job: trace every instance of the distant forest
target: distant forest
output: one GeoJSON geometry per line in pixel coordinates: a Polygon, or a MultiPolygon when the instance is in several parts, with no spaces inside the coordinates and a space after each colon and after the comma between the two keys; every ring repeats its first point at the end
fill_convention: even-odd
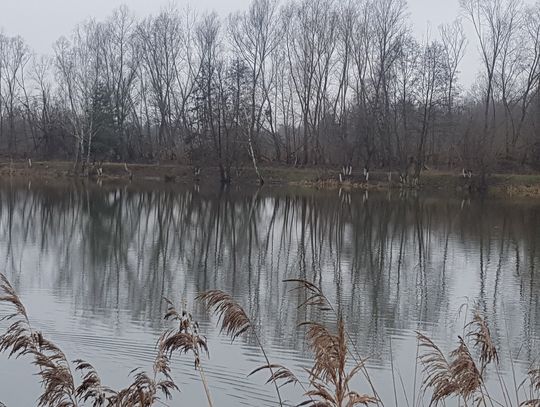
{"type": "Polygon", "coordinates": [[[436,28],[422,39],[414,38],[405,0],[308,0],[294,1],[254,0],[248,9],[220,18],[216,13],[196,13],[171,7],[140,20],[126,7],[119,8],[103,21],[88,20],[75,27],[71,35],[57,39],[49,55],[36,55],[22,38],[0,34],[0,152],[4,159],[68,159],[87,166],[100,161],[155,163],[170,161],[198,167],[207,165],[218,166],[222,182],[229,182],[238,166],[269,164],[386,169],[420,172],[427,168],[463,168],[484,175],[496,171],[528,171],[540,168],[540,3],[530,6],[516,0],[460,0],[461,14],[454,22],[436,28]],[[467,47],[477,47],[480,67],[475,85],[466,90],[460,83],[460,65],[467,47]],[[475,38],[467,38],[462,25],[472,25],[475,38]]]}

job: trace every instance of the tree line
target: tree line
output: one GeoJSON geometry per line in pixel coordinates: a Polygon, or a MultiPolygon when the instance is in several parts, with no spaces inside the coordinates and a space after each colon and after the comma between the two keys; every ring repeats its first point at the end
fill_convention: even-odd
{"type": "Polygon", "coordinates": [[[0,34],[0,150],[5,157],[37,157],[47,159],[74,159],[75,165],[102,160],[129,162],[159,162],[170,160],[195,166],[218,165],[222,183],[230,182],[238,166],[253,165],[261,182],[260,163],[302,166],[346,166],[393,169],[417,178],[425,168],[465,168],[484,176],[492,171],[540,168],[540,2],[529,6],[518,0],[460,0],[461,13],[454,22],[440,26],[420,39],[414,37],[405,0],[275,0],[253,0],[247,9],[222,18],[214,13],[200,13],[171,7],[140,20],[126,7],[117,8],[105,21],[88,20],[54,43],[50,55],[36,55],[22,38],[0,34]],[[481,65],[474,85],[466,89],[460,84],[460,66],[467,47],[477,46],[481,65]],[[466,38],[464,23],[473,26],[474,38],[466,38]]]}

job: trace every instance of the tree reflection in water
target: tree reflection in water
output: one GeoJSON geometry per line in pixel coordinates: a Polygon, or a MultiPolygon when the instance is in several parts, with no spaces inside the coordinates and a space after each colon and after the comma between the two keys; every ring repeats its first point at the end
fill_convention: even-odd
{"type": "MultiPolygon", "coordinates": [[[[300,322],[318,317],[298,308],[302,300],[298,292],[292,291],[282,281],[288,278],[301,278],[316,282],[343,311],[360,354],[371,356],[371,364],[389,366],[390,338],[410,335],[417,328],[438,338],[453,339],[456,328],[456,313],[466,297],[478,303],[488,316],[500,347],[523,361],[533,361],[540,345],[540,284],[536,275],[540,233],[539,204],[420,196],[397,192],[380,194],[353,192],[265,189],[258,191],[204,191],[172,186],[148,188],[143,186],[101,187],[77,184],[60,186],[7,184],[0,186],[0,252],[5,272],[20,292],[45,289],[68,297],[76,315],[83,313],[112,326],[127,315],[159,332],[162,327],[163,296],[191,301],[196,294],[214,287],[231,293],[253,316],[268,347],[305,352],[302,332],[295,327],[300,322]]],[[[198,319],[208,322],[205,311],[197,304],[195,311],[198,319]]]]}

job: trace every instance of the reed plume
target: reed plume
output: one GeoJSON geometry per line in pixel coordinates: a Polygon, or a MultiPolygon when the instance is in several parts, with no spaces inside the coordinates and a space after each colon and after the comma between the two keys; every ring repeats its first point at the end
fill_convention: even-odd
{"type": "MultiPolygon", "coordinates": [[[[483,383],[483,377],[475,362],[467,345],[461,336],[458,339],[458,347],[450,353],[450,362],[444,355],[438,346],[430,339],[423,334],[417,333],[419,345],[424,351],[417,357],[423,366],[424,378],[422,384],[423,391],[432,390],[432,396],[430,405],[437,405],[442,402],[444,403],[445,399],[451,396],[461,397],[466,401],[472,396],[478,395],[483,383]]],[[[479,397],[484,397],[481,393],[479,397]]]]}
{"type": "Polygon", "coordinates": [[[453,359],[450,365],[453,381],[455,384],[459,395],[463,397],[464,400],[467,400],[479,390],[482,384],[483,380],[482,376],[475,362],[467,345],[462,337],[458,337],[459,343],[458,347],[450,354],[453,359]]]}
{"type": "Polygon", "coordinates": [[[8,357],[31,356],[40,376],[43,392],[38,399],[38,407],[77,407],[77,401],[75,383],[68,362],[63,352],[55,345],[44,337],[40,332],[33,329],[31,325],[24,305],[5,275],[0,273],[0,289],[2,293],[0,297],[0,303],[6,303],[13,310],[1,319],[15,320],[0,338],[0,352],[8,352],[8,357]]]}
{"type": "Polygon", "coordinates": [[[480,360],[483,371],[487,365],[493,362],[499,363],[499,359],[497,349],[492,338],[490,330],[485,318],[477,309],[473,314],[473,320],[466,325],[468,329],[467,336],[473,339],[474,346],[478,348],[480,353],[480,360]]]}
{"type": "Polygon", "coordinates": [[[4,274],[0,274],[0,304],[3,303],[7,304],[9,310],[7,314],[0,319],[8,321],[15,320],[8,327],[6,331],[0,338],[0,352],[4,353],[7,352],[10,358],[14,356],[17,358],[37,351],[35,344],[36,339],[35,334],[31,327],[26,310],[20,298],[4,274]]]}
{"type": "Polygon", "coordinates": [[[344,323],[340,317],[336,334],[332,333],[322,324],[314,322],[307,322],[301,325],[307,326],[306,339],[314,355],[313,365],[309,372],[310,389],[304,394],[310,398],[301,405],[336,407],[351,407],[359,405],[366,405],[379,402],[377,398],[350,390],[350,382],[364,366],[364,362],[357,363],[351,370],[347,371],[348,359],[348,351],[344,323]]]}
{"type": "MultiPolygon", "coordinates": [[[[171,300],[164,298],[164,300],[167,304],[167,311],[165,315],[165,320],[172,320],[178,322],[178,328],[173,330],[165,331],[161,336],[159,342],[159,348],[164,361],[168,361],[174,352],[179,352],[182,354],[192,353],[194,357],[194,368],[198,371],[205,390],[209,406],[213,405],[207,380],[201,362],[201,354],[204,353],[209,357],[209,353],[206,338],[199,333],[199,326],[198,322],[194,320],[192,314],[184,310],[182,312],[178,312],[171,300]]],[[[168,366],[165,362],[164,366],[168,366]]]]}
{"type": "Polygon", "coordinates": [[[45,339],[40,333],[36,333],[37,343],[37,349],[34,353],[34,359],[33,364],[38,367],[43,391],[38,400],[38,406],[44,406],[55,407],[59,406],[66,407],[74,407],[78,406],[75,385],[75,381],[70,368],[69,363],[64,354],[58,347],[51,342],[45,339]]]}
{"type": "Polygon", "coordinates": [[[316,306],[320,309],[324,311],[330,310],[334,311],[332,304],[324,294],[322,290],[317,286],[313,283],[304,279],[286,279],[282,282],[289,283],[295,283],[296,287],[291,290],[304,290],[306,293],[306,299],[297,308],[302,308],[308,306],[316,306]]]}
{"type": "Polygon", "coordinates": [[[529,370],[528,375],[531,382],[531,387],[536,391],[540,392],[540,368],[536,368],[538,369],[533,369],[529,370]]]}
{"type": "Polygon", "coordinates": [[[76,388],[75,393],[78,399],[85,403],[90,400],[93,407],[97,407],[104,406],[116,393],[114,390],[102,385],[101,379],[95,368],[89,363],[80,359],[78,359],[73,361],[76,371],[80,372],[82,379],[81,384],[76,388]]]}
{"type": "Polygon", "coordinates": [[[41,378],[42,393],[38,399],[38,407],[77,407],[90,404],[94,407],[151,407],[159,398],[159,393],[164,394],[166,398],[170,398],[172,390],[178,389],[169,375],[170,370],[167,359],[163,352],[160,348],[154,366],[154,378],[150,377],[144,372],[137,372],[132,384],[120,392],[116,392],[102,384],[98,374],[92,365],[81,360],[74,360],[75,369],[81,373],[82,379],[81,383],[77,386],[68,359],[60,348],[44,337],[42,333],[32,328],[24,305],[5,275],[0,273],[0,302],[8,305],[12,309],[1,320],[15,320],[0,338],[0,352],[7,352],[9,357],[29,356],[33,358],[33,363],[38,369],[37,375],[41,378]]]}
{"type": "Polygon", "coordinates": [[[126,388],[113,395],[108,398],[108,406],[121,407],[148,407],[153,406],[156,402],[160,400],[159,393],[161,393],[168,399],[172,398],[172,391],[178,389],[175,383],[169,378],[158,380],[154,377],[150,377],[146,372],[136,369],[131,373],[135,376],[133,382],[126,388]]]}
{"type": "Polygon", "coordinates": [[[221,331],[224,332],[234,340],[252,327],[251,321],[241,306],[228,294],[219,290],[209,290],[197,296],[197,299],[205,303],[207,307],[213,314],[217,315],[221,323],[221,331]]]}
{"type": "Polygon", "coordinates": [[[458,345],[447,358],[438,346],[426,336],[417,331],[417,337],[419,345],[423,352],[419,355],[418,360],[423,366],[424,377],[422,387],[424,391],[433,390],[430,405],[437,405],[450,396],[461,397],[466,403],[472,396],[478,400],[485,400],[486,396],[483,391],[485,369],[491,363],[498,363],[499,359],[497,349],[492,338],[490,330],[486,320],[479,311],[475,309],[471,321],[465,324],[466,333],[465,337],[471,340],[473,346],[478,352],[478,363],[472,355],[469,346],[463,337],[458,336],[458,345]]]}
{"type": "Polygon", "coordinates": [[[170,300],[164,299],[168,305],[168,308],[165,317],[166,320],[173,320],[179,323],[177,330],[170,330],[163,333],[160,338],[159,345],[162,350],[171,357],[173,352],[179,352],[185,354],[191,352],[195,358],[195,367],[200,368],[200,356],[202,352],[209,356],[208,346],[205,337],[199,334],[199,326],[198,322],[194,321],[192,314],[186,311],[178,312],[170,300]]]}
{"type": "Polygon", "coordinates": [[[417,337],[419,345],[423,352],[419,356],[419,360],[423,366],[423,372],[425,376],[422,386],[424,391],[432,388],[432,396],[430,405],[436,405],[447,397],[453,394],[458,390],[457,386],[454,382],[450,364],[441,349],[429,338],[417,331],[417,337]]]}
{"type": "MultiPolygon", "coordinates": [[[[275,375],[274,370],[260,339],[250,320],[242,306],[236,302],[232,296],[220,290],[209,290],[198,295],[196,299],[204,303],[209,311],[218,316],[221,326],[221,332],[225,332],[233,341],[241,335],[250,330],[257,342],[258,346],[261,351],[266,362],[265,366],[270,371],[271,377],[275,375]]],[[[275,380],[270,380],[274,385],[280,406],[284,406],[278,384],[275,380]]]]}
{"type": "Polygon", "coordinates": [[[153,376],[139,369],[134,369],[131,373],[135,379],[130,385],[107,399],[110,407],[149,407],[161,400],[160,394],[167,399],[172,399],[172,392],[179,390],[171,375],[170,358],[173,352],[179,351],[183,353],[193,352],[197,355],[195,364],[197,368],[199,361],[198,354],[201,347],[207,351],[206,344],[202,337],[198,338],[193,334],[192,321],[191,315],[185,312],[179,313],[174,307],[171,301],[165,299],[168,306],[164,319],[179,321],[179,328],[175,330],[168,330],[163,333],[158,340],[157,353],[153,365],[153,376]]]}
{"type": "Polygon", "coordinates": [[[280,387],[291,384],[300,384],[302,387],[302,384],[295,374],[291,370],[285,366],[278,364],[273,364],[269,365],[264,365],[257,368],[252,371],[248,376],[250,376],[264,370],[270,370],[271,374],[266,383],[267,384],[272,382],[279,383],[280,387]]]}
{"type": "MultiPolygon", "coordinates": [[[[328,402],[327,397],[330,393],[322,391],[321,383],[329,384],[334,386],[334,394],[332,398],[334,402],[343,403],[347,399],[347,405],[353,405],[373,403],[379,404],[381,403],[364,362],[360,356],[350,335],[346,330],[341,312],[335,308],[333,304],[319,287],[313,283],[304,279],[287,279],[283,281],[297,285],[291,290],[301,290],[305,291],[306,299],[297,307],[301,308],[313,306],[322,312],[331,311],[338,320],[338,329],[337,336],[330,333],[323,324],[312,322],[306,322],[299,324],[308,326],[307,339],[314,354],[314,364],[310,374],[310,385],[316,389],[314,394],[309,392],[305,393],[310,397],[306,404],[317,402],[315,394],[319,394],[319,402],[328,402]],[[348,387],[342,388],[344,383],[348,386],[349,382],[358,372],[362,372],[365,378],[370,386],[374,396],[364,395],[348,391],[348,387]],[[345,375],[344,368],[337,368],[327,361],[331,360],[344,362],[349,357],[353,358],[355,365],[345,382],[334,379],[337,373],[345,375]]],[[[342,405],[340,404],[327,404],[331,405],[342,405]]]]}
{"type": "Polygon", "coordinates": [[[28,323],[28,318],[26,310],[22,302],[14,289],[7,278],[4,274],[0,273],[0,292],[3,293],[0,297],[0,303],[4,302],[9,304],[14,307],[14,311],[5,316],[0,320],[8,320],[13,319],[18,317],[22,317],[28,323]]]}
{"type": "Polygon", "coordinates": [[[540,368],[531,368],[528,372],[528,378],[530,390],[530,396],[529,394],[530,399],[525,401],[520,404],[520,406],[529,407],[540,407],[540,368]]]}

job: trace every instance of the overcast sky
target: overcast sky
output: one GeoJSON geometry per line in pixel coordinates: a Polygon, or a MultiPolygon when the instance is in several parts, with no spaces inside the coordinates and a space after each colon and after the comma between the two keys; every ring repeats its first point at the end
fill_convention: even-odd
{"type": "MultiPolygon", "coordinates": [[[[158,12],[163,7],[169,4],[172,0],[0,0],[0,27],[6,34],[13,35],[18,34],[24,37],[29,44],[36,52],[45,53],[51,52],[51,46],[61,35],[68,35],[76,24],[89,18],[103,19],[119,6],[125,3],[139,17],[158,12]]],[[[453,21],[460,13],[458,0],[408,0],[410,20],[413,25],[416,35],[420,38],[425,35],[429,26],[434,36],[437,32],[437,28],[441,23],[453,21]]],[[[174,0],[181,9],[187,5],[196,10],[214,10],[224,16],[233,11],[246,9],[251,0],[174,0]]],[[[478,54],[471,27],[466,26],[470,41],[467,54],[462,64],[462,83],[468,86],[474,81],[479,65],[478,54]]]]}

